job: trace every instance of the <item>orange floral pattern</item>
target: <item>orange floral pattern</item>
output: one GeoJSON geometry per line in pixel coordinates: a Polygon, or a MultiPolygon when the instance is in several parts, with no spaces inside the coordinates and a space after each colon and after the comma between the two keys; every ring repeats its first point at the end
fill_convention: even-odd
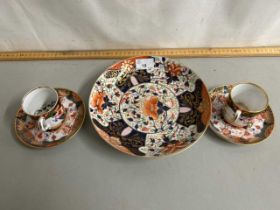
{"type": "Polygon", "coordinates": [[[131,71],[134,67],[134,62],[130,60],[125,60],[122,64],[121,68],[126,71],[131,71]]]}
{"type": "Polygon", "coordinates": [[[181,75],[182,72],[181,65],[180,65],[173,63],[169,63],[168,66],[168,70],[172,77],[173,76],[177,76],[181,75]]]}
{"type": "Polygon", "coordinates": [[[145,85],[139,85],[135,86],[126,92],[122,99],[120,103],[120,110],[122,117],[128,125],[137,130],[146,133],[155,133],[172,130],[174,125],[176,124],[176,120],[179,113],[179,104],[177,99],[175,95],[164,85],[160,85],[149,83],[145,83],[145,85]]]}
{"type": "Polygon", "coordinates": [[[98,112],[102,114],[103,113],[103,109],[102,106],[104,103],[104,98],[105,94],[102,92],[97,92],[93,94],[91,99],[91,103],[92,107],[93,107],[97,108],[98,112]]]}
{"type": "Polygon", "coordinates": [[[157,114],[158,108],[157,104],[158,102],[158,97],[154,96],[151,96],[150,98],[144,101],[143,111],[144,115],[151,117],[155,120],[159,119],[158,118],[158,112],[157,114]]]}
{"type": "Polygon", "coordinates": [[[173,143],[170,143],[161,151],[166,154],[171,154],[183,149],[186,148],[189,143],[185,141],[177,141],[173,143]]]}

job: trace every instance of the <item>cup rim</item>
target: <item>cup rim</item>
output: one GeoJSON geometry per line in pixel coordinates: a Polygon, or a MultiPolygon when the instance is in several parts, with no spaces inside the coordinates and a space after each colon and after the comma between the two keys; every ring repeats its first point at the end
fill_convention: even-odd
{"type": "Polygon", "coordinates": [[[240,110],[248,113],[255,114],[259,113],[265,110],[266,110],[269,105],[269,100],[267,92],[260,86],[255,83],[251,82],[239,82],[241,83],[237,83],[233,84],[232,88],[231,88],[229,93],[229,97],[233,104],[240,110]],[[234,88],[235,87],[239,85],[243,85],[241,84],[249,84],[255,86],[263,91],[264,94],[266,98],[266,104],[264,108],[260,110],[252,111],[244,108],[235,103],[232,97],[232,94],[231,93],[234,88]]]}
{"type": "Polygon", "coordinates": [[[48,86],[39,86],[37,87],[36,87],[30,90],[26,93],[25,94],[22,99],[21,104],[22,110],[28,115],[32,117],[39,117],[46,114],[50,113],[57,105],[59,100],[59,96],[57,91],[53,88],[48,86]],[[40,88],[45,88],[50,89],[55,92],[56,96],[56,101],[54,105],[47,111],[39,114],[37,115],[31,114],[27,112],[26,111],[24,108],[23,104],[26,97],[32,92],[37,89],[39,89],[40,88]]]}

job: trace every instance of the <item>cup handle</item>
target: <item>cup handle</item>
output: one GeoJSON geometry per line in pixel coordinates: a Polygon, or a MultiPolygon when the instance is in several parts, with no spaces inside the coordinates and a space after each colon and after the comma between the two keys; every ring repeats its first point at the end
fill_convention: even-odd
{"type": "Polygon", "coordinates": [[[45,123],[45,119],[43,116],[39,118],[38,121],[39,128],[43,131],[47,131],[49,128],[49,126],[45,123]]]}
{"type": "Polygon", "coordinates": [[[237,119],[238,121],[240,117],[242,112],[239,110],[238,109],[235,113],[235,118],[233,122],[237,122],[237,119]]]}

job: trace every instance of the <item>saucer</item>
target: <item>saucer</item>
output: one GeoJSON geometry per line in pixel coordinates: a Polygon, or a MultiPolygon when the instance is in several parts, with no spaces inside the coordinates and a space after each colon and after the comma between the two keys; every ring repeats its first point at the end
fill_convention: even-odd
{"type": "Polygon", "coordinates": [[[229,85],[227,86],[218,87],[213,89],[209,92],[211,98],[212,104],[212,114],[210,122],[210,127],[217,135],[226,140],[232,143],[239,144],[251,144],[258,143],[269,137],[273,129],[274,125],[274,118],[273,113],[269,105],[266,110],[257,115],[253,117],[246,117],[244,116],[242,120],[249,121],[249,126],[242,128],[236,127],[224,121],[222,114],[222,109],[226,103],[227,105],[230,89],[234,86],[229,85]]]}
{"type": "Polygon", "coordinates": [[[38,120],[31,117],[23,112],[22,108],[19,109],[16,115],[15,124],[15,132],[18,140],[28,146],[36,148],[46,148],[56,146],[64,142],[73,136],[81,127],[85,117],[85,106],[80,96],[76,93],[70,90],[61,88],[56,88],[62,105],[66,111],[62,124],[56,129],[48,131],[43,131],[38,128],[38,120]]]}
{"type": "Polygon", "coordinates": [[[93,86],[89,99],[89,112],[94,127],[100,136],[109,144],[120,151],[135,156],[152,157],[173,154],[184,150],[197,141],[207,128],[210,119],[211,111],[211,104],[207,89],[201,79],[189,68],[176,63],[164,57],[144,56],[127,59],[119,62],[108,68],[97,80],[93,86]]]}

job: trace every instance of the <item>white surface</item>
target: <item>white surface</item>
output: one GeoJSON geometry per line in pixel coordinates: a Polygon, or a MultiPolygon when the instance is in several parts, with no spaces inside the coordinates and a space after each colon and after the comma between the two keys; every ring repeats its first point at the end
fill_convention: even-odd
{"type": "Polygon", "coordinates": [[[54,103],[52,107],[51,108],[53,109],[57,103],[58,101],[58,96],[57,92],[53,89],[52,88],[40,87],[42,88],[37,88],[27,93],[23,98],[22,105],[23,109],[27,114],[34,115],[38,116],[50,111],[51,110],[47,110],[38,114],[36,114],[37,111],[41,109],[45,106],[54,103]]]}
{"type": "Polygon", "coordinates": [[[231,91],[231,95],[233,102],[240,106],[244,109],[248,111],[256,112],[258,111],[262,111],[266,108],[268,103],[268,99],[264,90],[257,86],[253,84],[241,84],[234,86],[232,90],[231,91]]]}
{"type": "Polygon", "coordinates": [[[280,45],[280,1],[276,0],[162,0],[143,1],[137,0],[119,0],[115,1],[105,0],[0,0],[0,51],[23,50],[62,50],[140,48],[209,47],[236,46],[245,46],[280,45]]]}
{"type": "Polygon", "coordinates": [[[78,210],[186,210],[280,210],[279,198],[280,192],[279,114],[280,100],[279,94],[280,84],[280,58],[225,58],[223,59],[180,59],[181,63],[189,65],[206,83],[209,88],[225,84],[247,81],[255,82],[265,88],[270,98],[270,104],[275,114],[276,126],[271,138],[257,145],[251,146],[238,146],[225,142],[209,131],[193,146],[188,150],[178,155],[152,160],[131,157],[117,151],[99,138],[93,129],[88,118],[80,131],[73,139],[53,149],[39,150],[30,149],[15,140],[12,125],[16,111],[25,92],[39,85],[49,85],[55,87],[65,87],[79,92],[87,104],[91,88],[98,75],[108,66],[116,62],[112,60],[81,61],[0,62],[0,120],[0,209],[7,210],[17,209],[24,210],[78,210]]]}

